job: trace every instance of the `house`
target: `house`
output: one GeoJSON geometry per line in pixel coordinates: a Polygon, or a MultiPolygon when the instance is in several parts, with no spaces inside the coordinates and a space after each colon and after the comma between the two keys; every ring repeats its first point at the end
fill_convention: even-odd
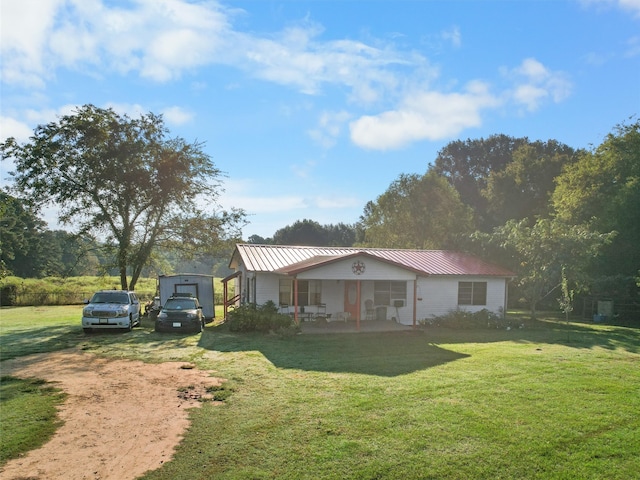
{"type": "Polygon", "coordinates": [[[260,305],[272,300],[283,312],[292,314],[297,323],[321,315],[329,321],[355,319],[359,329],[360,321],[375,320],[392,320],[401,324],[416,326],[420,320],[442,315],[452,310],[461,309],[474,312],[484,309],[497,313],[506,312],[508,283],[516,274],[507,269],[491,264],[471,255],[455,251],[398,249],[237,244],[232,255],[229,265],[235,272],[224,279],[225,317],[229,306],[250,303],[260,305]],[[230,281],[234,286],[235,297],[228,297],[230,281]]]}

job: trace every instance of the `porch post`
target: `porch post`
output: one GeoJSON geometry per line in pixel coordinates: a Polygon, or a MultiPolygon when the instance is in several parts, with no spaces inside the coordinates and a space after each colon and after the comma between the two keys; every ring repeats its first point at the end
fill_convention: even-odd
{"type": "Polygon", "coordinates": [[[361,281],[357,279],[357,303],[356,314],[357,312],[356,319],[356,328],[359,332],[360,328],[361,304],[361,281]]]}
{"type": "Polygon", "coordinates": [[[299,324],[298,309],[298,283],[297,276],[295,276],[294,279],[294,321],[297,326],[299,324]]]}
{"type": "MultiPolygon", "coordinates": [[[[227,299],[228,297],[228,281],[223,281],[223,319],[226,320],[228,311],[227,299]]],[[[214,307],[214,313],[215,311],[215,305],[214,307]]]]}

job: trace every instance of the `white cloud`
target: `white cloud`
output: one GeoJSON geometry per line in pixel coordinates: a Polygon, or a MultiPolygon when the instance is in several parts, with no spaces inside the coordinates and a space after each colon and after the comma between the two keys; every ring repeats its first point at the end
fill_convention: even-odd
{"type": "Polygon", "coordinates": [[[620,7],[626,10],[634,12],[636,16],[640,16],[640,0],[619,0],[619,3],[620,7]]]}
{"type": "Polygon", "coordinates": [[[314,95],[319,93],[326,84],[344,85],[350,88],[349,99],[355,103],[367,105],[379,101],[385,93],[395,90],[399,84],[398,75],[390,70],[396,68],[409,67],[413,69],[421,67],[425,68],[426,60],[418,54],[398,52],[391,48],[375,48],[358,41],[342,40],[323,42],[317,39],[323,30],[312,22],[304,25],[290,28],[273,38],[259,38],[243,35],[237,35],[234,41],[236,53],[241,60],[235,59],[235,65],[243,68],[258,78],[299,89],[303,93],[314,95]]]}
{"type": "Polygon", "coordinates": [[[294,194],[282,194],[285,189],[279,189],[273,186],[274,195],[264,195],[264,182],[260,180],[236,178],[232,180],[227,179],[224,183],[224,191],[218,199],[221,206],[226,209],[234,207],[243,209],[250,214],[283,212],[287,211],[307,208],[309,206],[306,199],[303,196],[294,194]]]}
{"type": "Polygon", "coordinates": [[[25,123],[10,117],[0,116],[0,141],[3,141],[10,137],[15,138],[20,143],[26,142],[33,133],[33,129],[25,123]]]}
{"type": "Polygon", "coordinates": [[[462,39],[461,34],[459,27],[455,26],[450,29],[450,30],[442,32],[442,38],[445,40],[450,42],[453,47],[457,48],[461,47],[462,43],[462,39]]]}
{"type": "Polygon", "coordinates": [[[312,172],[315,167],[316,163],[310,160],[304,163],[300,164],[292,164],[291,169],[292,173],[299,179],[308,179],[311,175],[312,172]]]}
{"type": "Polygon", "coordinates": [[[56,13],[65,0],[54,0],[43,2],[39,0],[3,0],[2,5],[0,36],[0,53],[2,57],[1,75],[3,82],[22,85],[26,88],[43,88],[45,79],[49,76],[48,67],[49,59],[46,54],[47,45],[53,26],[56,13]]]}
{"type": "Polygon", "coordinates": [[[194,117],[193,113],[182,108],[177,106],[172,106],[174,107],[169,107],[162,110],[163,117],[168,124],[175,125],[182,125],[188,123],[192,121],[194,117]]]}
{"type": "Polygon", "coordinates": [[[122,115],[126,115],[132,118],[136,118],[148,113],[146,109],[141,105],[137,104],[120,103],[112,102],[108,102],[104,108],[110,108],[114,110],[117,114],[122,115]]]}
{"type": "Polygon", "coordinates": [[[625,57],[630,58],[635,57],[640,55],[640,36],[635,36],[628,39],[627,44],[627,49],[625,53],[625,57]]]}
{"type": "Polygon", "coordinates": [[[383,150],[400,148],[414,141],[447,139],[459,134],[463,129],[482,125],[480,114],[482,109],[499,105],[499,100],[489,92],[488,86],[480,82],[471,82],[463,93],[445,93],[433,91],[421,91],[407,96],[399,108],[373,116],[364,116],[350,124],[352,142],[359,146],[368,149],[383,150]]]}
{"type": "Polygon", "coordinates": [[[350,119],[351,115],[345,111],[333,112],[323,111],[318,120],[318,124],[316,128],[309,131],[308,134],[314,141],[326,149],[333,147],[336,143],[338,138],[342,132],[345,123],[350,119]]]}
{"type": "MultiPolygon", "coordinates": [[[[414,52],[400,52],[389,45],[378,48],[353,40],[320,41],[323,27],[307,20],[273,35],[260,37],[235,31],[230,23],[240,10],[226,9],[213,0],[196,4],[187,0],[144,0],[111,3],[104,0],[3,0],[2,59],[2,81],[11,85],[43,88],[60,67],[96,76],[111,72],[123,75],[134,73],[157,82],[171,81],[200,67],[216,63],[236,67],[255,77],[297,89],[303,93],[316,95],[328,85],[346,86],[349,101],[361,105],[372,105],[396,93],[401,85],[397,69],[403,69],[426,78],[433,77],[435,71],[422,56],[414,52]]],[[[446,34],[454,44],[460,41],[456,28],[446,34]]]]}
{"type": "Polygon", "coordinates": [[[597,6],[610,6],[617,7],[623,10],[628,11],[633,13],[635,17],[640,18],[640,0],[581,0],[581,4],[582,3],[588,6],[594,5],[597,6]]]}
{"type": "Polygon", "coordinates": [[[214,51],[223,44],[228,26],[226,15],[215,2],[196,4],[182,0],[139,0],[125,8],[108,5],[98,0],[3,0],[1,44],[3,81],[12,84],[43,88],[45,82],[61,66],[73,69],[87,69],[93,73],[102,69],[112,69],[123,74],[136,69],[143,76],[158,81],[166,81],[180,76],[184,71],[210,62],[214,51]]]}
{"type": "Polygon", "coordinates": [[[511,99],[518,105],[524,106],[529,111],[537,111],[545,100],[550,99],[555,103],[559,103],[568,97],[572,91],[572,84],[565,73],[560,71],[551,71],[540,62],[533,58],[526,58],[518,67],[511,69],[502,69],[504,75],[514,84],[510,93],[511,99]]]}
{"type": "Polygon", "coordinates": [[[285,194],[272,183],[274,195],[264,195],[264,181],[253,179],[237,179],[227,180],[224,184],[224,192],[220,195],[219,202],[222,207],[226,209],[233,207],[242,208],[249,214],[264,214],[313,209],[313,208],[335,210],[349,208],[360,208],[362,201],[353,196],[335,195],[326,194],[315,196],[308,196],[295,193],[285,194]]]}
{"type": "Polygon", "coordinates": [[[315,203],[318,208],[323,209],[334,209],[355,208],[359,208],[363,202],[356,197],[346,196],[320,196],[315,198],[315,203]]]}

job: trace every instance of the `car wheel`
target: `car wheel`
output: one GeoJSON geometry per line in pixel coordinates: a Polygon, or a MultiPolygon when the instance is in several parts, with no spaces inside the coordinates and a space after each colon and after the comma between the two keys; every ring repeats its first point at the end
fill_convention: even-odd
{"type": "Polygon", "coordinates": [[[128,331],[132,331],[133,325],[133,321],[131,315],[129,318],[129,322],[127,327],[125,327],[125,330],[128,331]]]}
{"type": "Polygon", "coordinates": [[[91,328],[83,328],[84,333],[87,334],[91,334],[93,331],[93,329],[91,328]]]}

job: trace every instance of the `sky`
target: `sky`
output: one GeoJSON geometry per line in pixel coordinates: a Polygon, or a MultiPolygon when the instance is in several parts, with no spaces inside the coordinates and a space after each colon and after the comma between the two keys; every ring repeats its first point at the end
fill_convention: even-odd
{"type": "MultiPolygon", "coordinates": [[[[238,207],[246,211],[248,224],[242,231],[245,240],[254,234],[268,239],[279,229],[306,218],[322,224],[357,223],[367,202],[377,200],[401,174],[424,174],[441,149],[454,140],[480,139],[499,134],[545,141],[551,138],[575,148],[592,148],[617,126],[640,114],[640,0],[449,0],[314,0],[193,1],[185,0],[2,0],[0,7],[0,141],[10,137],[26,142],[36,126],[55,121],[83,104],[91,104],[134,117],[142,113],[162,114],[171,136],[199,143],[224,175],[217,210],[238,207]]],[[[13,163],[3,160],[1,185],[5,186],[13,163]]],[[[43,213],[51,228],[57,228],[54,207],[43,213]]]]}

